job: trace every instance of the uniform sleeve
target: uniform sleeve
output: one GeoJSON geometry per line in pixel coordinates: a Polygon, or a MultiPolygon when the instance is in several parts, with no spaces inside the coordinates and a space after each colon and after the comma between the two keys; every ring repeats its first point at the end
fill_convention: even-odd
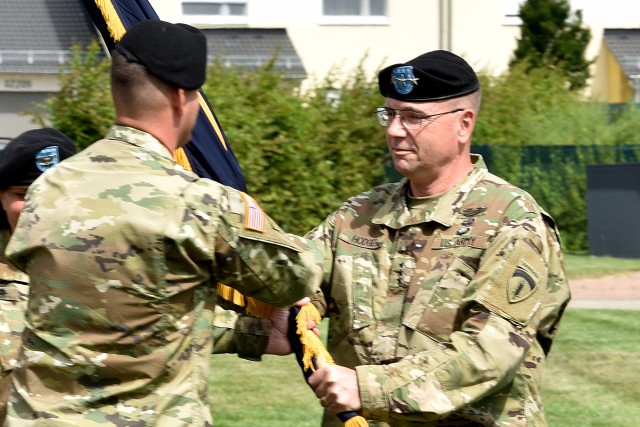
{"type": "Polygon", "coordinates": [[[271,328],[271,323],[269,319],[261,318],[240,314],[216,305],[214,316],[214,341],[213,354],[228,353],[237,353],[239,357],[249,360],[256,361],[260,361],[268,342],[269,333],[271,328]]]}
{"type": "Polygon", "coordinates": [[[315,284],[320,280],[322,261],[321,256],[314,243],[306,239],[286,233],[265,213],[255,201],[245,194],[228,187],[218,186],[191,195],[191,206],[189,222],[197,222],[207,236],[197,236],[204,232],[197,229],[193,244],[211,244],[213,252],[212,273],[216,282],[222,283],[235,289],[244,295],[277,307],[285,307],[311,294],[315,284]]]}
{"type": "Polygon", "coordinates": [[[311,301],[323,318],[327,312],[327,303],[324,295],[331,295],[331,280],[334,258],[334,241],[333,241],[335,226],[335,216],[339,213],[335,212],[330,215],[319,225],[307,233],[305,237],[313,241],[320,252],[324,263],[322,269],[323,273],[321,282],[314,288],[314,292],[311,295],[311,301]]]}
{"type": "Polygon", "coordinates": [[[438,419],[494,392],[510,383],[532,345],[539,345],[537,337],[543,325],[548,339],[552,338],[553,331],[569,297],[560,257],[560,248],[546,222],[538,214],[533,218],[511,222],[502,227],[486,251],[474,276],[470,278],[468,289],[475,289],[474,294],[464,296],[468,301],[460,310],[460,327],[451,334],[448,341],[441,342],[428,351],[418,352],[391,364],[358,366],[357,373],[365,417],[388,421],[393,419],[423,421],[438,419]]]}

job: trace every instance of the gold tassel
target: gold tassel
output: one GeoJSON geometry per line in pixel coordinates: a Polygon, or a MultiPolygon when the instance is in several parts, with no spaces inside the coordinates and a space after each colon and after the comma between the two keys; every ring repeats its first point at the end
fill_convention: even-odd
{"type": "Polygon", "coordinates": [[[174,161],[186,169],[190,171],[192,171],[192,167],[188,158],[183,148],[184,147],[179,147],[175,150],[174,155],[174,161]]]}
{"type": "Polygon", "coordinates": [[[115,8],[110,0],[96,0],[96,5],[100,10],[109,31],[114,41],[119,41],[122,37],[125,34],[126,30],[115,8]]]}
{"type": "MultiPolygon", "coordinates": [[[[308,329],[307,324],[310,320],[319,325],[322,319],[319,313],[313,304],[309,303],[300,308],[299,312],[296,317],[296,331],[300,338],[303,348],[303,352],[302,361],[304,370],[310,369],[315,372],[313,361],[314,356],[318,369],[326,365],[334,365],[335,362],[318,336],[312,331],[308,329]]],[[[368,427],[368,423],[364,417],[358,415],[351,418],[344,423],[344,427],[368,427]]]]}
{"type": "Polygon", "coordinates": [[[355,416],[346,421],[344,424],[345,427],[368,427],[368,422],[363,417],[359,416],[355,416]]]}
{"type": "Polygon", "coordinates": [[[273,308],[271,305],[265,303],[250,297],[245,296],[236,290],[219,282],[217,285],[217,293],[219,297],[231,303],[239,309],[243,309],[246,314],[261,318],[267,318],[271,315],[273,308]]]}
{"type": "Polygon", "coordinates": [[[306,327],[309,320],[319,324],[322,318],[313,304],[309,303],[300,308],[298,315],[296,316],[297,332],[300,337],[300,340],[303,346],[303,370],[310,369],[315,372],[315,368],[312,362],[314,356],[316,359],[316,363],[319,368],[329,364],[336,364],[318,336],[306,327]]]}
{"type": "MultiPolygon", "coordinates": [[[[246,300],[246,313],[253,316],[261,318],[269,318],[273,310],[273,306],[270,305],[263,302],[250,297],[244,297],[246,300]]],[[[236,291],[236,293],[240,293],[236,291]]]]}

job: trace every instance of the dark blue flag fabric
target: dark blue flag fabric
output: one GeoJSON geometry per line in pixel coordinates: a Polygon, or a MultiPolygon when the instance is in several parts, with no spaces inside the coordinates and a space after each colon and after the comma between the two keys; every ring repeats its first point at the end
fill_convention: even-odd
{"type": "MultiPolygon", "coordinates": [[[[180,149],[176,153],[176,161],[195,172],[198,176],[208,178],[242,191],[246,191],[246,184],[238,162],[214,113],[204,93],[200,90],[200,114],[189,143],[184,146],[184,153],[180,149]]],[[[101,34],[107,48],[111,51],[116,43],[132,25],[140,21],[159,18],[148,0],[82,0],[85,7],[94,24],[101,34]]]]}

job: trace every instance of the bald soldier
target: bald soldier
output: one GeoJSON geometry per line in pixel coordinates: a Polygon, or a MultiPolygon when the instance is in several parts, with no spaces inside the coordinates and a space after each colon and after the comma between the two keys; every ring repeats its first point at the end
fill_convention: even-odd
{"type": "Polygon", "coordinates": [[[324,281],[316,304],[329,320],[328,349],[337,364],[319,369],[308,379],[326,410],[323,426],[341,426],[334,412],[359,411],[373,426],[546,426],[540,391],[543,367],[570,294],[565,275],[559,234],[553,219],[524,191],[491,174],[480,156],[470,153],[471,140],[480,107],[481,89],[475,72],[461,57],[446,51],[432,51],[404,63],[391,65],[379,72],[379,88],[386,101],[376,112],[378,121],[386,130],[386,142],[396,170],[405,177],[400,182],[383,185],[351,198],[308,235],[323,249],[325,256],[324,281]]]}
{"type": "Polygon", "coordinates": [[[7,258],[31,277],[31,290],[22,350],[15,372],[7,426],[150,427],[211,426],[213,422],[208,402],[209,359],[213,346],[213,321],[218,281],[271,305],[284,307],[309,295],[320,274],[321,257],[306,240],[285,234],[248,195],[192,174],[173,161],[173,152],[188,141],[199,111],[198,90],[205,80],[206,44],[204,33],[188,25],[146,20],[130,28],[112,52],[111,83],[117,119],[105,137],[57,167],[29,188],[26,204],[7,249],[7,258]]]}

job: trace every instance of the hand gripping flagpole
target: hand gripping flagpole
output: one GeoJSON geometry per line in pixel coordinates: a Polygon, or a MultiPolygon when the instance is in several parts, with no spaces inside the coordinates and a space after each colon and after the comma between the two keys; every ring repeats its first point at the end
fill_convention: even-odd
{"type": "MultiPolygon", "coordinates": [[[[336,364],[318,336],[312,331],[308,329],[307,324],[310,320],[317,324],[321,322],[321,317],[313,304],[309,303],[301,307],[296,306],[290,307],[288,335],[293,351],[300,366],[306,381],[320,366],[336,364]]],[[[367,421],[355,411],[348,411],[337,414],[337,417],[343,422],[345,427],[368,427],[367,421]]]]}

